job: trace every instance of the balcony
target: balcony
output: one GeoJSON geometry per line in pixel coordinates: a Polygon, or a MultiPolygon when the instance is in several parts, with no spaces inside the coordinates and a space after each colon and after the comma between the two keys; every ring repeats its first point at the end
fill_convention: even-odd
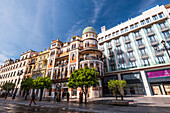
{"type": "Polygon", "coordinates": [[[116,46],[120,46],[122,44],[119,42],[120,41],[116,42],[116,46]]]}
{"type": "Polygon", "coordinates": [[[130,46],[131,47],[127,47],[127,51],[129,52],[133,51],[133,48],[130,46]]]}
{"type": "Polygon", "coordinates": [[[112,60],[110,60],[110,65],[115,65],[115,62],[112,60]]]}
{"type": "Polygon", "coordinates": [[[123,53],[123,51],[121,50],[117,50],[117,54],[119,55],[123,53]]]}
{"type": "Polygon", "coordinates": [[[125,62],[124,58],[120,58],[118,59],[120,64],[123,64],[125,62]]]}
{"type": "Polygon", "coordinates": [[[129,59],[130,62],[135,61],[136,61],[136,58],[134,56],[130,56],[129,59]]]}
{"type": "Polygon", "coordinates": [[[169,28],[168,26],[162,26],[164,27],[160,27],[162,32],[170,29],[169,28]]]}
{"type": "Polygon", "coordinates": [[[154,46],[159,44],[160,43],[156,40],[151,40],[151,45],[154,46]]]}
{"type": "Polygon", "coordinates": [[[155,34],[153,30],[149,31],[147,31],[147,35],[150,36],[155,34]]]}
{"type": "Polygon", "coordinates": [[[108,48],[112,48],[112,45],[110,44],[108,44],[108,48]]]}
{"type": "Polygon", "coordinates": [[[141,54],[141,58],[144,59],[148,59],[150,57],[146,54],[141,54]]]}
{"type": "Polygon", "coordinates": [[[109,52],[109,55],[110,57],[114,55],[113,52],[109,52]]]}
{"type": "Polygon", "coordinates": [[[135,39],[138,40],[142,39],[142,36],[140,35],[135,35],[135,39]]]}
{"type": "Polygon", "coordinates": [[[163,56],[164,54],[165,53],[161,50],[156,50],[155,52],[155,56],[163,56]]]}
{"type": "Polygon", "coordinates": [[[139,43],[141,44],[138,44],[138,48],[140,49],[145,48],[145,45],[143,43],[139,43]]]}
{"type": "Polygon", "coordinates": [[[167,42],[170,41],[170,33],[169,35],[165,37],[165,39],[167,42]]]}
{"type": "Polygon", "coordinates": [[[100,60],[100,59],[94,56],[87,56],[84,58],[80,58],[80,61],[89,60],[100,60]]]}
{"type": "Polygon", "coordinates": [[[130,43],[132,41],[130,39],[126,39],[125,42],[126,43],[130,43]]]}
{"type": "Polygon", "coordinates": [[[104,47],[99,48],[103,51],[104,51],[104,47]]]}

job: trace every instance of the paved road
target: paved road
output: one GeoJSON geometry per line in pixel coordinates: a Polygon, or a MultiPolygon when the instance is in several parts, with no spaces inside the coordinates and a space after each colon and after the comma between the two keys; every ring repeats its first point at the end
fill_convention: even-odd
{"type": "MultiPolygon", "coordinates": [[[[166,106],[162,107],[163,106],[151,106],[146,104],[146,106],[141,106],[141,105],[136,107],[126,106],[119,106],[107,105],[103,103],[97,104],[90,104],[84,105],[86,104],[81,104],[70,102],[71,103],[63,102],[58,102],[60,103],[52,102],[47,102],[43,101],[41,102],[37,101],[37,105],[34,105],[30,107],[27,105],[29,105],[29,101],[17,100],[11,101],[13,100],[8,100],[0,99],[0,113],[34,113],[32,112],[41,113],[74,113],[72,112],[81,113],[93,112],[102,113],[170,113],[170,107],[166,106]]],[[[159,98],[156,98],[151,101],[155,100],[159,101],[159,98]]],[[[164,99],[169,100],[169,97],[168,99],[164,98],[164,99]]],[[[137,98],[136,100],[138,100],[137,98]]],[[[145,101],[144,99],[143,101],[145,101]]],[[[161,101],[163,101],[162,99],[161,101]]]]}

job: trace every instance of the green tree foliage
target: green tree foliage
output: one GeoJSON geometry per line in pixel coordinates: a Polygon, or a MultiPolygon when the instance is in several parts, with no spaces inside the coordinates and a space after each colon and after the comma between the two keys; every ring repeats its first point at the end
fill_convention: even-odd
{"type": "Polygon", "coordinates": [[[7,91],[7,93],[5,97],[5,99],[6,99],[8,95],[11,90],[14,90],[15,86],[15,84],[11,82],[9,82],[5,83],[5,84],[1,86],[3,90],[7,91]]]}
{"type": "Polygon", "coordinates": [[[108,85],[109,90],[111,90],[117,101],[117,95],[120,94],[122,100],[123,100],[124,92],[125,89],[127,84],[126,85],[126,81],[124,80],[118,81],[120,80],[109,80],[108,85]]]}
{"type": "Polygon", "coordinates": [[[98,84],[98,80],[97,76],[99,75],[98,71],[97,73],[94,68],[88,69],[90,68],[87,67],[83,68],[82,70],[82,68],[78,70],[74,70],[71,74],[69,78],[68,87],[70,88],[74,88],[81,87],[82,90],[85,95],[85,103],[87,102],[87,98],[88,88],[92,86],[96,87],[98,84]]]}
{"type": "Polygon", "coordinates": [[[113,94],[113,97],[114,95],[117,101],[118,88],[119,82],[119,80],[109,80],[108,85],[109,90],[111,90],[113,94]]]}
{"type": "Polygon", "coordinates": [[[33,79],[29,77],[27,78],[21,82],[21,89],[24,89],[26,91],[25,100],[27,99],[27,96],[30,89],[33,88],[34,90],[34,86],[33,82],[34,84],[34,79],[33,79]]]}
{"type": "Polygon", "coordinates": [[[34,85],[36,89],[40,89],[41,90],[40,97],[40,102],[42,99],[43,89],[45,88],[50,89],[52,87],[52,83],[53,83],[49,77],[39,77],[34,81],[34,85]]]}

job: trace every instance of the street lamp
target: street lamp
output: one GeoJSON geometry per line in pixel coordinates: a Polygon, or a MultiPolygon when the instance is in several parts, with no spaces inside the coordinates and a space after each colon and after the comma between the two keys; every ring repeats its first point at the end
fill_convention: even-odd
{"type": "Polygon", "coordinates": [[[15,98],[18,88],[17,88],[20,81],[20,77],[23,73],[23,70],[21,70],[18,75],[19,77],[17,85],[15,89],[15,91],[13,95],[12,99],[16,99],[15,98]]]}
{"type": "MultiPolygon", "coordinates": [[[[166,52],[167,52],[169,58],[170,58],[170,54],[169,54],[166,44],[165,46],[165,41],[163,39],[161,42],[164,47],[166,52]]],[[[157,46],[154,46],[154,48],[157,52],[158,47],[157,49],[157,46]]],[[[162,49],[163,51],[165,50],[163,49],[162,49]]]]}
{"type": "Polygon", "coordinates": [[[165,44],[165,41],[163,39],[161,42],[165,49],[165,50],[167,53],[170,59],[170,56],[167,48],[165,44]]]}

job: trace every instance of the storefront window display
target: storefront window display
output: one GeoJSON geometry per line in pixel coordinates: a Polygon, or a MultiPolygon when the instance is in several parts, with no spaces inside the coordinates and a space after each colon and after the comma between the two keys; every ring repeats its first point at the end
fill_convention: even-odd
{"type": "Polygon", "coordinates": [[[121,75],[122,79],[126,80],[127,84],[127,87],[125,91],[125,94],[129,94],[132,93],[130,94],[140,95],[144,95],[145,94],[143,86],[142,79],[139,73],[131,73],[127,74],[123,74],[121,75]]]}
{"type": "Polygon", "coordinates": [[[153,93],[153,95],[170,95],[170,71],[169,69],[165,69],[165,70],[154,71],[146,72],[147,74],[148,80],[151,86],[153,93]]]}

